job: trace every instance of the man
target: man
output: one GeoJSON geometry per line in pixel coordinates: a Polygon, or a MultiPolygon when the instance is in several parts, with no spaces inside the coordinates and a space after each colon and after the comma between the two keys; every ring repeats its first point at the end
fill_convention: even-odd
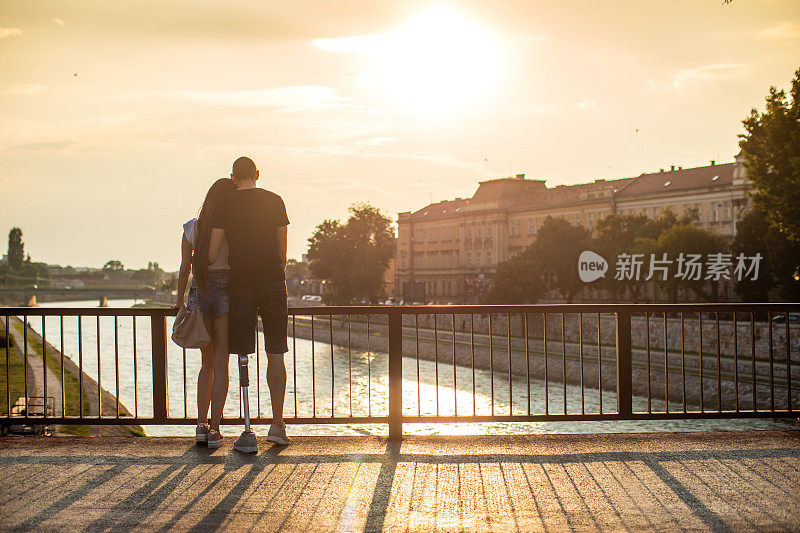
{"type": "Polygon", "coordinates": [[[286,434],[283,412],[286,383],[286,370],[283,358],[287,350],[287,298],[285,280],[288,218],[283,200],[276,194],[255,186],[260,174],[251,158],[241,157],[234,162],[231,177],[237,186],[237,190],[229,194],[221,203],[213,219],[209,250],[209,261],[215,261],[224,237],[229,243],[230,285],[229,294],[229,352],[239,354],[240,386],[245,389],[244,402],[246,417],[246,429],[234,445],[235,449],[247,453],[257,453],[256,437],[249,429],[249,415],[246,390],[248,384],[247,369],[248,356],[255,352],[255,330],[258,314],[263,320],[265,346],[268,358],[267,381],[271,398],[273,421],[266,439],[282,445],[288,445],[290,441],[286,434]]]}

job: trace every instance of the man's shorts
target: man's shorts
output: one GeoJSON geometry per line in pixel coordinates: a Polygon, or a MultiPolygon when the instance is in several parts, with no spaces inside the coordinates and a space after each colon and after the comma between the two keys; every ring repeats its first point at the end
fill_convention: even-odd
{"type": "Polygon", "coordinates": [[[252,286],[231,286],[230,293],[229,332],[229,352],[235,354],[250,354],[255,352],[255,340],[257,317],[260,314],[264,327],[264,342],[267,353],[280,354],[288,352],[287,339],[287,329],[288,317],[286,285],[284,280],[252,286]]]}
{"type": "Polygon", "coordinates": [[[206,288],[206,293],[202,294],[197,288],[193,279],[187,301],[187,306],[190,311],[198,307],[205,318],[212,318],[223,315],[229,312],[229,270],[209,270],[206,288]]]}

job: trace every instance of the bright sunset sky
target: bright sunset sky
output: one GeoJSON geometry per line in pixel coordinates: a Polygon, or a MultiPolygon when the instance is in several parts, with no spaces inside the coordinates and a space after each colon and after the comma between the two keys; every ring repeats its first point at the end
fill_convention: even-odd
{"type": "Polygon", "coordinates": [[[5,253],[9,228],[21,226],[27,250],[35,261],[98,267],[112,257],[135,269],[154,259],[170,271],[178,268],[181,224],[195,214],[212,180],[229,175],[231,162],[240,155],[252,156],[261,170],[260,185],[283,196],[290,217],[289,257],[299,258],[314,227],[325,218],[345,218],[348,205],[366,200],[392,216],[440,200],[472,195],[479,181],[519,173],[547,180],[549,186],[636,175],[674,164],[686,167],[733,160],[743,119],[753,106],[761,108],[770,85],[787,88],[800,59],[800,0],[767,0],[607,1],[603,2],[465,1],[229,2],[207,1],[0,1],[0,249],[5,253]]]}

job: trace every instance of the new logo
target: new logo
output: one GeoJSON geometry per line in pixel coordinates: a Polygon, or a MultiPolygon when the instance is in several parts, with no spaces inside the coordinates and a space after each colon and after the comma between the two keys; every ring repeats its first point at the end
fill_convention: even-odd
{"type": "Polygon", "coordinates": [[[584,282],[591,282],[605,276],[609,266],[607,261],[597,253],[588,250],[582,252],[579,257],[578,264],[578,272],[580,279],[584,282]]]}

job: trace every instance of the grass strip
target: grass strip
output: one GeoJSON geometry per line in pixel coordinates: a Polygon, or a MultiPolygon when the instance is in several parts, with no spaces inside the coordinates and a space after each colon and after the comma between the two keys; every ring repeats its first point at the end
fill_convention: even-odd
{"type": "MultiPolygon", "coordinates": [[[[25,374],[23,362],[16,354],[12,339],[9,337],[9,346],[4,348],[0,348],[0,415],[4,416],[8,416],[8,406],[9,400],[12,407],[20,397],[24,396],[25,381],[25,374]],[[8,389],[10,389],[10,394],[8,397],[7,382],[8,377],[8,389]]],[[[4,325],[0,325],[0,335],[5,341],[5,329],[4,325]]]]}
{"type": "MultiPolygon", "coordinates": [[[[88,395],[84,392],[82,399],[79,378],[65,368],[63,385],[64,391],[64,416],[80,416],[80,401],[83,400],[83,413],[91,413],[91,407],[88,395]]],[[[61,432],[82,436],[88,436],[91,428],[87,425],[60,425],[61,432]]],[[[47,367],[60,379],[61,375],[61,360],[48,349],[46,360],[47,367]]],[[[28,335],[28,342],[36,353],[32,354],[41,360],[42,354],[42,343],[33,335],[28,335]]],[[[16,322],[14,326],[20,334],[24,334],[24,325],[16,322]]],[[[24,377],[24,364],[20,364],[24,377]]],[[[54,416],[60,416],[62,413],[53,413],[54,416]]],[[[14,349],[19,350],[19,346],[14,349]]]]}

